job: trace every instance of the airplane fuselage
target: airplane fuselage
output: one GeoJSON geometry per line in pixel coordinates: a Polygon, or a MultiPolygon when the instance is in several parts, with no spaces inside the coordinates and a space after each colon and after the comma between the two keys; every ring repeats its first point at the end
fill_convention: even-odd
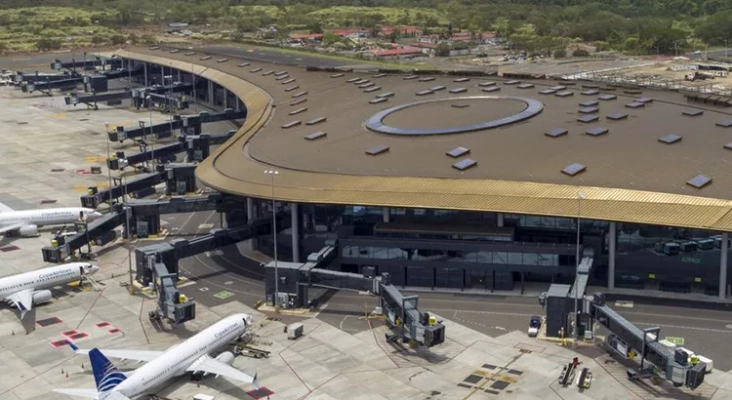
{"type": "Polygon", "coordinates": [[[180,344],[170,348],[160,356],[140,367],[136,372],[121,383],[113,390],[131,398],[146,394],[152,389],[177,376],[181,375],[200,358],[223,347],[244,334],[247,325],[240,317],[235,315],[222,320],[180,344]]]}
{"type": "Polygon", "coordinates": [[[81,266],[89,263],[70,263],[11,276],[0,278],[0,300],[5,300],[7,296],[29,289],[37,290],[46,289],[71,282],[77,281],[81,279],[81,266]]]}
{"type": "Polygon", "coordinates": [[[80,207],[70,207],[68,208],[42,209],[34,210],[12,211],[4,212],[0,213],[0,228],[20,223],[28,225],[45,226],[71,224],[80,220],[81,212],[85,215],[93,215],[94,210],[80,207]]]}

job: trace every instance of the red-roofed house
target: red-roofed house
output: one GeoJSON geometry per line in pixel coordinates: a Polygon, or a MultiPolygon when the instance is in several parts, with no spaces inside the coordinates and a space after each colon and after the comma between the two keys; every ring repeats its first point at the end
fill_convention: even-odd
{"type": "Polygon", "coordinates": [[[361,38],[369,36],[370,31],[362,29],[336,29],[332,30],[333,35],[334,34],[341,37],[352,38],[352,39],[357,38],[361,38]]]}
{"type": "Polygon", "coordinates": [[[422,34],[422,30],[420,28],[412,26],[381,26],[381,33],[384,37],[392,34],[395,30],[400,36],[405,37],[418,36],[422,34]]]}
{"type": "Polygon", "coordinates": [[[379,58],[409,58],[419,56],[423,54],[423,52],[421,49],[414,47],[405,47],[403,48],[397,48],[385,50],[377,50],[372,52],[372,55],[379,58]]]}

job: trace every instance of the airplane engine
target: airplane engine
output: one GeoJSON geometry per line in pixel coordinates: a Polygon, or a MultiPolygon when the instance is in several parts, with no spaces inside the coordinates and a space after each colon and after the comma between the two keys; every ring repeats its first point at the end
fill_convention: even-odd
{"type": "Polygon", "coordinates": [[[231,366],[232,365],[235,358],[234,354],[231,352],[227,351],[222,353],[216,357],[216,360],[220,361],[226,364],[231,366]]]}
{"type": "Polygon", "coordinates": [[[26,237],[31,236],[37,236],[38,234],[38,229],[37,225],[26,225],[17,230],[21,237],[22,236],[26,237]]]}
{"type": "Polygon", "coordinates": [[[38,305],[46,303],[51,301],[52,299],[52,294],[50,290],[40,290],[42,291],[37,291],[33,293],[33,303],[34,305],[38,305]]]}

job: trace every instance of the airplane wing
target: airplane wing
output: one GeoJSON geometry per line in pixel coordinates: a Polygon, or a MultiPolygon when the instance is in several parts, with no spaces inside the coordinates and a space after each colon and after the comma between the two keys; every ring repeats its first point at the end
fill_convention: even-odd
{"type": "MultiPolygon", "coordinates": [[[[164,353],[160,351],[134,350],[100,350],[105,356],[123,361],[128,360],[132,360],[140,362],[148,362],[158,357],[164,353]]],[[[88,354],[90,350],[88,349],[75,349],[75,354],[88,354]]]]}
{"type": "Polygon", "coordinates": [[[256,375],[253,377],[227,364],[207,356],[202,356],[187,369],[187,372],[199,373],[201,372],[218,376],[223,376],[230,379],[251,384],[258,388],[258,384],[256,375]]]}
{"type": "Polygon", "coordinates": [[[3,234],[9,232],[15,231],[21,228],[27,224],[23,223],[16,223],[14,224],[9,225],[1,227],[0,228],[0,234],[3,234]]]}
{"type": "Polygon", "coordinates": [[[5,301],[9,303],[13,306],[18,308],[21,313],[21,318],[22,320],[26,313],[32,309],[33,303],[33,289],[27,289],[15,293],[6,297],[5,301]]]}
{"type": "Polygon", "coordinates": [[[53,389],[53,391],[59,393],[69,395],[69,396],[80,397],[97,400],[99,394],[96,389],[53,389]]]}

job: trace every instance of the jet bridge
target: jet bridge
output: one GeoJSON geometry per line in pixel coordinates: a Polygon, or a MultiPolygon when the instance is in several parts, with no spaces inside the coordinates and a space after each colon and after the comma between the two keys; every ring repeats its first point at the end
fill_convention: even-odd
{"type": "Polygon", "coordinates": [[[247,114],[245,110],[235,110],[228,108],[220,112],[202,112],[197,115],[176,115],[172,121],[165,122],[146,127],[144,126],[127,130],[122,126],[108,132],[109,140],[122,142],[127,139],[134,139],[141,138],[147,135],[157,135],[167,133],[179,129],[184,130],[188,133],[195,134],[201,134],[201,124],[231,120],[245,119],[247,114]]]}
{"type": "Polygon", "coordinates": [[[97,67],[109,65],[113,69],[117,69],[122,67],[122,59],[118,58],[110,58],[94,57],[92,58],[78,61],[72,58],[72,61],[68,62],[64,62],[57,59],[50,63],[50,68],[54,70],[72,70],[76,68],[97,67]]]}
{"type": "Polygon", "coordinates": [[[59,237],[54,240],[55,245],[49,246],[42,248],[43,258],[44,262],[61,263],[73,255],[76,251],[81,249],[85,246],[91,246],[91,241],[103,237],[118,226],[124,223],[126,216],[123,210],[119,207],[90,224],[77,224],[77,233],[73,236],[64,238],[59,237]]]}
{"type": "Polygon", "coordinates": [[[330,270],[324,268],[337,256],[336,241],[330,241],[321,251],[309,255],[306,263],[278,262],[276,274],[274,261],[265,265],[265,294],[268,303],[283,308],[302,308],[309,307],[309,287],[365,292],[369,292],[379,296],[380,304],[387,321],[393,330],[388,340],[399,339],[428,347],[443,343],[445,338],[445,326],[418,309],[418,296],[403,296],[396,287],[390,284],[388,273],[378,277],[330,270]],[[277,279],[277,297],[275,300],[275,274],[277,279]]]}
{"type": "Polygon", "coordinates": [[[132,94],[128,87],[121,91],[107,92],[101,93],[93,92],[89,94],[85,93],[71,93],[64,98],[66,105],[71,105],[75,106],[79,104],[85,104],[89,107],[98,110],[98,103],[103,102],[113,102],[120,101],[131,98],[132,94]]]}
{"type": "Polygon", "coordinates": [[[117,199],[121,197],[125,194],[129,194],[150,187],[154,186],[164,181],[166,176],[164,170],[144,176],[130,182],[125,183],[100,191],[95,187],[89,187],[88,194],[80,197],[81,206],[94,209],[103,203],[110,201],[110,199],[117,199]]]}
{"type": "Polygon", "coordinates": [[[112,170],[121,170],[129,166],[134,166],[152,160],[170,160],[174,155],[186,151],[186,162],[198,162],[202,161],[210,155],[210,147],[214,145],[218,145],[223,143],[235,134],[236,130],[230,130],[229,132],[221,134],[210,134],[206,133],[199,135],[186,135],[178,137],[178,142],[158,147],[152,150],[144,151],[126,157],[125,152],[121,151],[118,152],[107,160],[107,167],[112,170]]]}

